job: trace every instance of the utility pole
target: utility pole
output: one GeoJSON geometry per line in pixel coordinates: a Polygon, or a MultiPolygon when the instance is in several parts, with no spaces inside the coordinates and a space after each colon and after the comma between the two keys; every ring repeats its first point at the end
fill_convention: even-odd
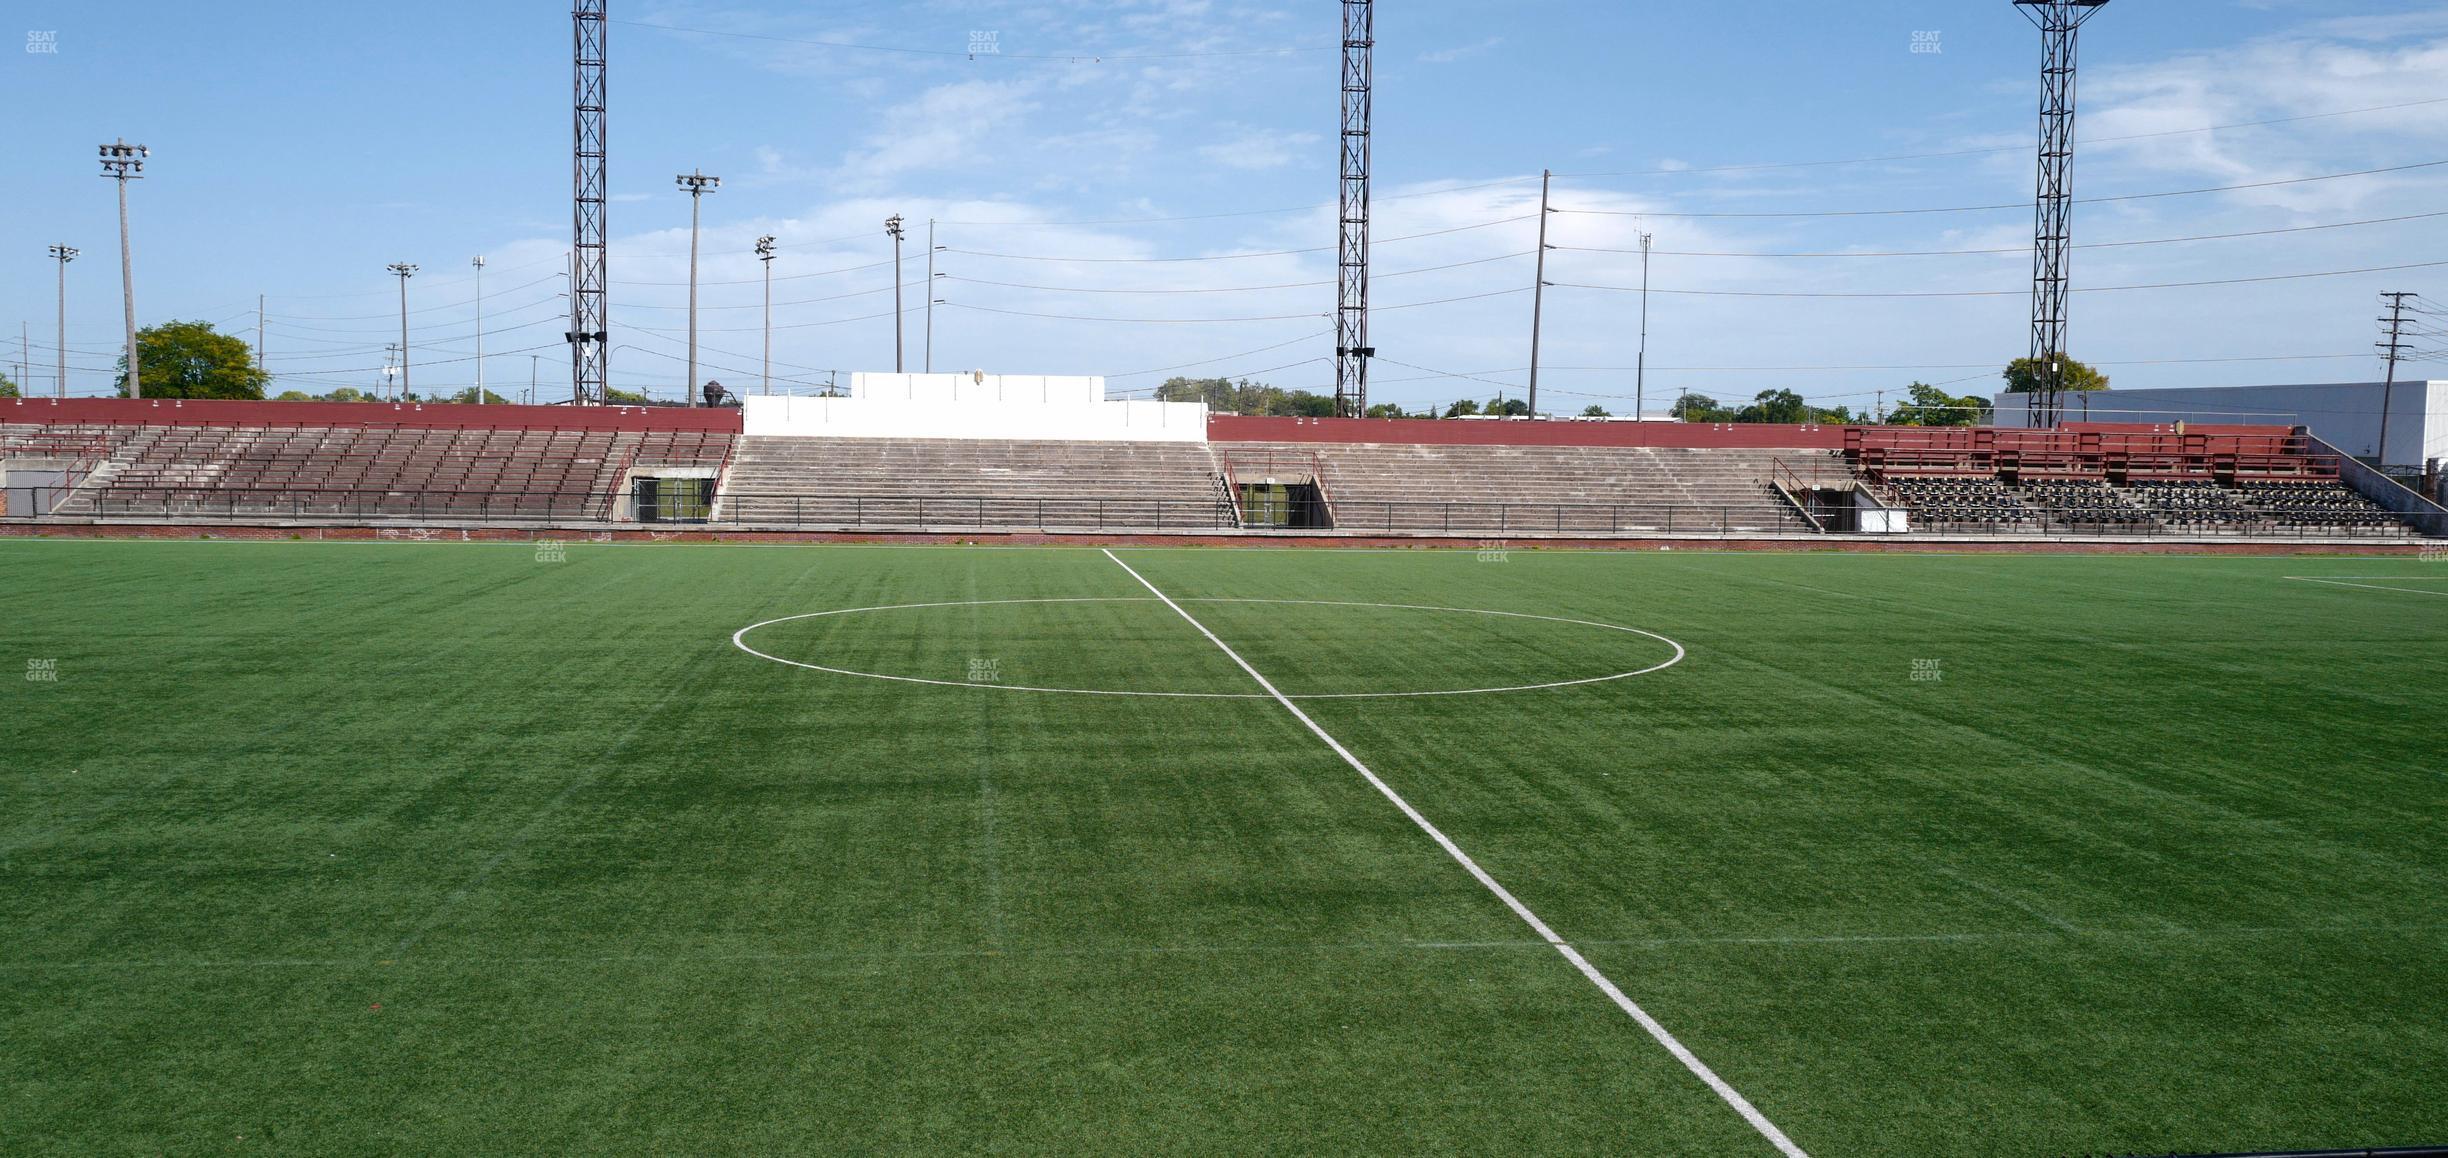
{"type": "Polygon", "coordinates": [[[2387,375],[2384,387],[2379,426],[2379,441],[2375,456],[2375,464],[2385,472],[2387,464],[2388,438],[2395,377],[2400,358],[2410,352],[2411,347],[2403,341],[2405,317],[2410,301],[2420,295],[2403,291],[2382,293],[2381,298],[2389,313],[2380,320],[2388,340],[2378,344],[2386,359],[2387,375]]]}
{"type": "Polygon", "coordinates": [[[385,267],[399,278],[400,317],[401,321],[398,374],[401,398],[405,398],[410,389],[408,319],[406,288],[408,279],[416,273],[419,267],[411,263],[393,263],[385,267]]]}
{"type": "Polygon", "coordinates": [[[1530,355],[1528,403],[1532,420],[1537,419],[1537,394],[1543,314],[1544,265],[1547,248],[1547,229],[1550,212],[1549,201],[1552,173],[1543,170],[1534,289],[1533,326],[1530,355]]]}
{"type": "Polygon", "coordinates": [[[64,399],[67,395],[67,355],[65,343],[65,268],[79,253],[78,249],[62,244],[49,246],[49,252],[58,264],[58,325],[56,341],[57,369],[55,380],[55,396],[64,399]]]}
{"type": "Polygon", "coordinates": [[[771,298],[772,264],[775,254],[775,236],[767,235],[758,238],[755,243],[755,252],[763,267],[764,301],[764,336],[762,394],[771,395],[771,298]]]}
{"type": "Polygon", "coordinates": [[[943,248],[935,244],[935,220],[930,218],[928,222],[927,239],[928,252],[927,279],[922,365],[923,372],[932,373],[932,324],[933,306],[939,302],[934,288],[938,277],[935,267],[935,256],[943,248]]]}
{"type": "Polygon", "coordinates": [[[894,295],[894,325],[895,373],[904,372],[903,339],[903,311],[901,245],[904,234],[902,216],[894,213],[885,223],[886,231],[893,241],[894,295]]]}
{"type": "Polygon", "coordinates": [[[141,398],[140,362],[133,299],[132,257],[128,218],[127,181],[142,178],[142,168],[150,152],[144,145],[128,145],[123,139],[99,147],[104,175],[117,180],[122,255],[123,303],[128,397],[141,398]]]}
{"type": "Polygon", "coordinates": [[[485,266],[484,255],[477,255],[472,262],[475,272],[475,304],[476,308],[475,351],[475,385],[473,399],[475,404],[482,405],[485,400],[483,341],[484,307],[482,273],[485,266]]]}
{"type": "Polygon", "coordinates": [[[1371,243],[1371,170],[1373,98],[1373,0],[1342,0],[1338,267],[1336,327],[1336,415],[1349,418],[1364,417],[1367,409],[1368,364],[1375,352],[1369,337],[1369,266],[1371,243]]]}
{"type": "Polygon", "coordinates": [[[2015,4],[2042,32],[2044,49],[2035,207],[2034,260],[2030,356],[2040,380],[2027,401],[2030,427],[2056,428],[2062,416],[2068,321],[2072,209],[2071,168],[2074,149],[2077,31],[2107,0],[2014,0],[2015,4]]]}
{"type": "Polygon", "coordinates": [[[396,344],[385,344],[385,363],[381,372],[381,381],[378,387],[378,396],[392,393],[392,384],[399,374],[398,360],[403,348],[396,344]]]}
{"type": "Polygon", "coordinates": [[[1648,324],[1649,282],[1650,255],[1653,235],[1644,231],[1640,236],[1642,255],[1642,281],[1638,352],[1636,356],[1636,418],[1645,415],[1645,355],[1648,324]]]}
{"type": "Polygon", "coordinates": [[[1875,424],[1881,425],[1885,424],[1883,398],[1885,393],[1884,389],[1875,390],[1876,402],[1874,412],[1875,424]]]}
{"type": "Polygon", "coordinates": [[[256,369],[261,373],[264,369],[264,337],[265,295],[259,292],[258,301],[258,315],[257,338],[255,345],[256,369]]]}
{"type": "Polygon", "coordinates": [[[540,355],[531,355],[531,377],[525,404],[534,405],[538,370],[540,363],[540,355]]]}
{"type": "Polygon", "coordinates": [[[688,192],[692,198],[688,309],[688,377],[684,397],[687,405],[693,407],[699,404],[698,359],[698,266],[700,206],[703,193],[719,188],[720,179],[693,170],[691,174],[678,175],[675,179],[678,187],[688,192]]]}

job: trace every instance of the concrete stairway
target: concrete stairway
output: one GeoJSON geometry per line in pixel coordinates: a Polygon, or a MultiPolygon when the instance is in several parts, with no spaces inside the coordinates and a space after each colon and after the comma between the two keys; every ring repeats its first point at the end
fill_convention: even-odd
{"type": "Polygon", "coordinates": [[[1230,528],[1235,521],[1217,485],[1215,460],[1204,444],[912,439],[858,439],[751,436],[742,438],[723,489],[722,522],[752,525],[903,529],[1012,528],[1149,530],[1230,528]]]}
{"type": "Polygon", "coordinates": [[[1816,477],[1831,486],[1850,486],[1850,474],[1835,452],[1780,450],[1238,443],[1217,447],[1236,463],[1268,459],[1306,462],[1312,454],[1322,464],[1337,531],[1456,532],[1475,534],[1605,534],[1666,532],[1809,533],[1812,529],[1770,486],[1772,468],[1781,462],[1807,482],[1816,477]]]}

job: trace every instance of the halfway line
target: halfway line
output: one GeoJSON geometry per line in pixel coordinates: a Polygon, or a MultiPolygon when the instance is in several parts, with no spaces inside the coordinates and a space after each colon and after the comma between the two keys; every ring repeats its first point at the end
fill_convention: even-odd
{"type": "MultiPolygon", "coordinates": [[[[2284,576],[2288,580],[2359,589],[2440,596],[2448,596],[2448,591],[2382,586],[2365,583],[2348,582],[2333,578],[2306,576],[2284,576]]],[[[2383,576],[2374,578],[2402,578],[2420,581],[2430,576],[2383,576]]]]}
{"type": "Polygon", "coordinates": [[[1745,1097],[1725,1081],[1525,905],[1233,649],[1188,612],[1109,549],[1102,552],[1215,645],[1271,697],[1345,761],[1548,944],[1744,1118],[1756,1130],[1788,1158],[1809,1158],[1803,1151],[1745,1097]]]}

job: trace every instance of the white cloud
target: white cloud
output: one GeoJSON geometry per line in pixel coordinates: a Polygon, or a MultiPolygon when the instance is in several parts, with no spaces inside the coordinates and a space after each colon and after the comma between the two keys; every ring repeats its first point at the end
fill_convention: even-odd
{"type": "Polygon", "coordinates": [[[1324,139],[1321,134],[1310,132],[1272,132],[1260,130],[1246,130],[1229,140],[1200,147],[1198,151],[1201,156],[1216,164],[1235,169],[1258,170],[1281,168],[1305,157],[1322,158],[1331,163],[1332,152],[1314,148],[1324,139]]]}
{"type": "Polygon", "coordinates": [[[1504,42],[1502,37],[1491,37],[1475,43],[1422,52],[1417,58],[1422,64],[1448,64],[1492,50],[1504,42]]]}

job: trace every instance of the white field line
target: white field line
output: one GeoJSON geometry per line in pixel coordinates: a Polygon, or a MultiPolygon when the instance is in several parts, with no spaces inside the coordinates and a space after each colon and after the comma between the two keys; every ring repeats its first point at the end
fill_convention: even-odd
{"type": "MultiPolygon", "coordinates": [[[[2448,591],[2398,587],[2380,586],[2366,583],[2348,582],[2340,579],[2308,576],[2284,576],[2288,580],[2358,589],[2439,596],[2448,596],[2448,591]]],[[[2358,576],[2357,578],[2378,578],[2423,580],[2431,577],[2425,576],[2358,576]]]]}
{"type": "Polygon", "coordinates": [[[1346,762],[1510,910],[1731,1107],[1787,1158],[1809,1158],[1802,1150],[1744,1096],[1707,1065],[1476,862],[1247,661],[1165,593],[1108,550],[1102,552],[1203,635],[1255,681],[1273,699],[1346,762]]]}
{"type": "MultiPolygon", "coordinates": [[[[1151,599],[1104,597],[1074,597],[938,602],[843,609],[787,616],[751,624],[733,633],[732,645],[745,653],[780,664],[839,675],[923,685],[978,688],[1009,692],[1146,698],[1262,700],[1270,697],[1259,693],[1186,692],[1044,687],[986,682],[945,680],[859,671],[780,657],[757,649],[746,641],[750,633],[781,623],[876,612],[1007,605],[1156,602],[1151,599]]],[[[1187,602],[1253,603],[1439,612],[1561,623],[1647,637],[1665,644],[1674,651],[1670,658],[1648,667],[1592,677],[1512,686],[1414,691],[1336,693],[1309,693],[1287,697],[1293,699],[1390,699],[1480,695],[1557,689],[1610,682],[1651,674],[1682,662],[1688,654],[1677,641],[1651,631],[1600,622],[1516,612],[1422,605],[1280,599],[1192,599],[1187,602]]]]}

